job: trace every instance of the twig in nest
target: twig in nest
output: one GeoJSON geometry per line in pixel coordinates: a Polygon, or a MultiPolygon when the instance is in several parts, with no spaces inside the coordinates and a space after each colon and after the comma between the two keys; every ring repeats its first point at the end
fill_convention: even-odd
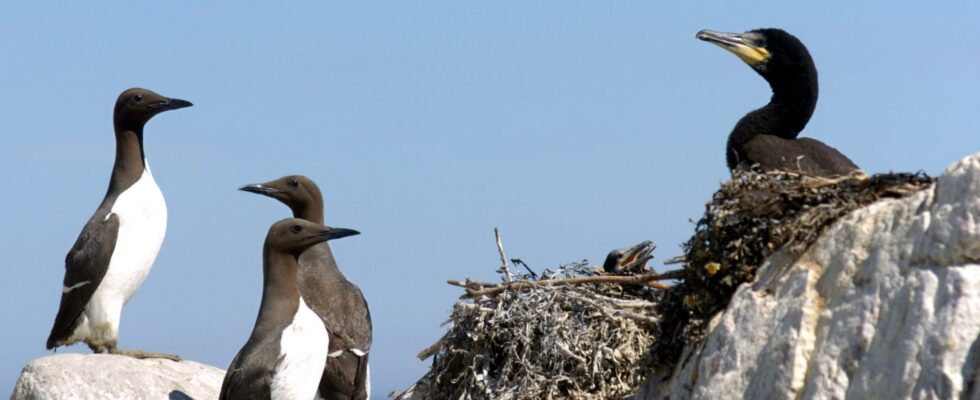
{"type": "Polygon", "coordinates": [[[428,347],[417,354],[417,358],[421,361],[425,360],[434,355],[440,350],[441,350],[449,336],[449,330],[442,337],[433,344],[428,347]]]}
{"type": "Polygon", "coordinates": [[[658,280],[675,279],[680,275],[677,270],[661,274],[652,273],[632,276],[589,276],[558,279],[550,279],[534,281],[518,281],[510,282],[494,287],[483,289],[472,289],[467,287],[465,296],[473,297],[484,296],[492,296],[508,290],[513,290],[517,291],[538,286],[557,286],[592,283],[610,283],[628,285],[642,285],[662,290],[668,289],[671,286],[660,282],[658,280]]]}
{"type": "Polygon", "coordinates": [[[510,282],[513,278],[511,273],[509,267],[503,246],[500,232],[499,228],[495,227],[494,231],[496,242],[497,247],[502,264],[500,268],[497,272],[501,272],[504,273],[506,282],[510,282]]]}
{"type": "MultiPolygon", "coordinates": [[[[575,300],[588,303],[598,309],[610,318],[623,317],[633,319],[654,326],[658,323],[658,318],[652,316],[621,309],[618,309],[622,306],[617,304],[616,303],[621,300],[606,297],[606,299],[611,300],[616,307],[612,308],[606,306],[594,300],[584,296],[575,296],[575,300]]],[[[652,305],[655,303],[644,302],[652,305]]]]}
{"type": "Polygon", "coordinates": [[[690,272],[684,269],[669,271],[657,275],[659,280],[680,280],[686,278],[690,272]]]}
{"type": "Polygon", "coordinates": [[[518,258],[517,258],[509,260],[515,265],[517,265],[521,266],[527,270],[530,275],[531,279],[537,279],[538,275],[522,260],[518,258]]]}
{"type": "Polygon", "coordinates": [[[671,258],[664,261],[663,264],[667,265],[678,264],[685,262],[687,256],[683,255],[679,255],[671,258]]]}
{"type": "Polygon", "coordinates": [[[447,284],[454,286],[470,289],[478,290],[483,288],[486,286],[494,287],[498,285],[494,284],[488,284],[475,281],[469,278],[466,278],[465,282],[461,282],[454,280],[447,280],[447,284]]]}

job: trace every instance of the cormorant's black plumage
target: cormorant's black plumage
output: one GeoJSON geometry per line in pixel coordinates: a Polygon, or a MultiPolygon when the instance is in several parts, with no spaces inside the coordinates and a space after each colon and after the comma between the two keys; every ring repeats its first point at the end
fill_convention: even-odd
{"type": "Polygon", "coordinates": [[[860,168],[837,150],[815,139],[797,137],[806,125],[812,115],[816,105],[818,94],[817,72],[812,59],[805,46],[794,36],[782,30],[771,28],[753,30],[740,35],[701,30],[696,38],[713,43],[735,54],[764,78],[771,86],[773,95],[768,105],[751,112],[738,121],[727,142],[726,157],[728,167],[733,170],[748,169],[755,165],[764,170],[788,170],[821,176],[845,175],[860,168]]]}

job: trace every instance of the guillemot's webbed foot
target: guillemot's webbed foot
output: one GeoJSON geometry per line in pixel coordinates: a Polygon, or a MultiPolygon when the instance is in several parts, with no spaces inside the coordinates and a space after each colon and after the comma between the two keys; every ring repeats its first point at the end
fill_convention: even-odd
{"type": "Polygon", "coordinates": [[[145,352],[140,350],[129,349],[109,348],[108,351],[110,354],[123,355],[133,357],[139,359],[157,358],[168,359],[179,363],[182,359],[178,356],[173,354],[145,352]]]}
{"type": "Polygon", "coordinates": [[[106,351],[106,346],[99,344],[94,344],[88,343],[88,346],[92,351],[95,354],[105,353],[106,351]]]}

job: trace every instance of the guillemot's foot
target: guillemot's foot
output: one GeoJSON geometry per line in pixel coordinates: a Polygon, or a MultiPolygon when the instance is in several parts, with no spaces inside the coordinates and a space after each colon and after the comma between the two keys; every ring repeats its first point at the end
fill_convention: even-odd
{"type": "Polygon", "coordinates": [[[110,348],[108,352],[111,354],[122,355],[133,357],[139,359],[157,358],[168,359],[180,363],[181,359],[178,355],[163,353],[159,353],[145,352],[140,350],[126,349],[110,348]]]}

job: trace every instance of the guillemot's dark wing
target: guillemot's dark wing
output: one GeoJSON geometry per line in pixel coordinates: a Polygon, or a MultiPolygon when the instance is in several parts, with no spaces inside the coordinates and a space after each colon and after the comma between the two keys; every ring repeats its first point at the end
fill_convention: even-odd
{"type": "Polygon", "coordinates": [[[372,342],[372,324],[368,305],[360,289],[351,282],[345,280],[334,283],[337,288],[329,298],[336,305],[323,316],[330,339],[330,352],[335,356],[329,356],[323,377],[320,384],[320,393],[326,398],[333,396],[338,398],[362,399],[367,398],[366,387],[369,354],[372,342]]]}
{"type": "Polygon", "coordinates": [[[83,229],[65,259],[65,276],[63,282],[64,287],[59,309],[46,345],[47,349],[52,349],[71,336],[80,316],[105,275],[116,244],[119,227],[119,217],[102,208],[93,215],[83,229]]]}
{"type": "Polygon", "coordinates": [[[267,336],[265,340],[259,339],[254,334],[234,358],[227,371],[221,387],[219,400],[234,400],[246,398],[251,399],[269,399],[271,395],[270,385],[274,377],[275,367],[281,359],[279,342],[277,342],[281,337],[277,335],[267,336]]]}

